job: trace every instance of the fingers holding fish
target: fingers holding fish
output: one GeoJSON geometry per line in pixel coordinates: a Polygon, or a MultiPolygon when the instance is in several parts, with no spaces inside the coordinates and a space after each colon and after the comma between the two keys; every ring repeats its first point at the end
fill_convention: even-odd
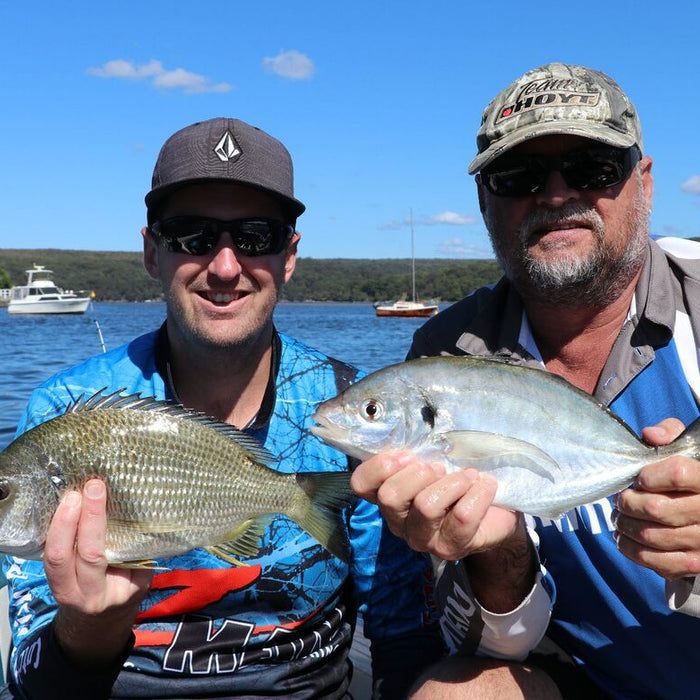
{"type": "Polygon", "coordinates": [[[373,503],[378,503],[378,491],[389,479],[403,470],[412,463],[416,463],[416,458],[407,452],[387,452],[371,457],[362,463],[354,470],[350,481],[350,485],[355,494],[373,503]]]}
{"type": "Polygon", "coordinates": [[[107,567],[107,561],[105,555],[105,541],[107,525],[106,512],[107,491],[104,482],[98,479],[91,479],[84,486],[82,496],[82,506],[76,542],[76,568],[78,577],[90,580],[93,576],[97,571],[101,580],[107,567]]]}
{"type": "Polygon", "coordinates": [[[466,490],[456,503],[446,512],[441,527],[441,552],[431,548],[430,552],[448,560],[460,559],[492,550],[511,538],[518,528],[521,517],[518,513],[492,505],[498,486],[497,481],[488,475],[483,475],[473,469],[469,469],[461,473],[466,490]]]}
{"type": "Polygon", "coordinates": [[[97,614],[111,607],[124,605],[139,600],[147,592],[153,572],[110,568],[105,555],[105,540],[107,527],[106,508],[107,494],[105,484],[99,479],[90,479],[82,491],[68,491],[57,508],[47,533],[44,555],[44,565],[51,588],[58,602],[86,614],[97,614]]]}
{"type": "Polygon", "coordinates": [[[682,577],[700,574],[700,535],[697,525],[680,528],[672,528],[620,516],[617,525],[616,540],[619,550],[631,560],[654,571],[664,578],[671,580],[682,577]]]}
{"type": "Polygon", "coordinates": [[[484,495],[479,488],[473,488],[478,479],[478,475],[475,470],[465,470],[444,475],[425,487],[416,492],[407,510],[401,534],[413,549],[430,553],[443,559],[456,559],[462,557],[477,530],[480,520],[493,497],[493,493],[484,495]]]}
{"type": "Polygon", "coordinates": [[[74,560],[78,526],[80,519],[82,503],[82,494],[78,491],[70,490],[64,496],[57,507],[47,533],[47,537],[44,549],[43,562],[48,577],[55,582],[52,588],[54,595],[58,600],[69,595],[73,585],[74,560]]]}
{"type": "Polygon", "coordinates": [[[700,462],[686,457],[672,457],[657,463],[646,466],[640,473],[633,487],[620,493],[616,499],[617,509],[615,520],[617,531],[616,537],[619,549],[632,560],[654,570],[661,575],[670,579],[700,573],[700,462]]]}
{"type": "Polygon", "coordinates": [[[407,529],[407,520],[414,506],[415,499],[422,496],[426,499],[431,499],[431,489],[445,473],[443,466],[438,463],[425,463],[409,453],[398,453],[392,456],[379,455],[360,465],[353,478],[359,470],[363,470],[360,474],[361,487],[355,492],[361,495],[368,493],[371,501],[377,503],[391,531],[395,534],[406,539],[407,529]]]}
{"type": "Polygon", "coordinates": [[[87,613],[101,612],[105,573],[107,566],[104,550],[106,523],[106,489],[101,481],[93,479],[88,481],[82,492],[72,490],[67,492],[58,507],[47,532],[44,556],[44,566],[54,595],[59,603],[80,607],[87,613]]]}
{"type": "Polygon", "coordinates": [[[656,425],[647,427],[642,430],[642,436],[646,442],[652,445],[662,445],[669,444],[681,434],[685,427],[683,423],[676,418],[667,418],[656,425]]]}
{"type": "Polygon", "coordinates": [[[700,462],[686,457],[673,457],[657,463],[646,466],[637,477],[634,487],[623,491],[616,497],[617,507],[621,515],[672,527],[681,527],[700,523],[700,462]]]}
{"type": "Polygon", "coordinates": [[[70,491],[66,493],[56,511],[48,529],[44,551],[44,565],[50,587],[60,607],[54,622],[54,630],[64,652],[76,658],[87,659],[94,665],[115,657],[128,643],[139,603],[147,593],[153,573],[149,571],[113,568],[108,566],[105,554],[107,488],[101,480],[92,479],[88,481],[82,491],[70,491]]]}

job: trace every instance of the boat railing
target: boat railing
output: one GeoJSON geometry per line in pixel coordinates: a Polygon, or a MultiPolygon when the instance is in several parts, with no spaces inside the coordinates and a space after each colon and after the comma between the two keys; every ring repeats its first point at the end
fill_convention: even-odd
{"type": "Polygon", "coordinates": [[[18,301],[26,299],[29,293],[29,288],[25,287],[16,287],[11,290],[11,300],[18,301]]]}

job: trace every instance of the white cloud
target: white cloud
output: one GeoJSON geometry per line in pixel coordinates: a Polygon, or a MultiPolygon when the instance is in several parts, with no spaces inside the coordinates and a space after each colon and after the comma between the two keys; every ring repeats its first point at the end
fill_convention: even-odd
{"type": "Polygon", "coordinates": [[[276,57],[265,57],[263,60],[263,65],[265,69],[278,75],[285,78],[296,81],[311,79],[315,71],[314,63],[305,55],[295,50],[281,52],[276,57]]]}
{"type": "Polygon", "coordinates": [[[459,238],[446,239],[442,241],[438,249],[439,255],[451,258],[474,258],[493,257],[493,250],[479,246],[467,245],[459,238]]]}
{"type": "Polygon", "coordinates": [[[172,70],[166,70],[161,61],[153,60],[139,66],[129,61],[121,59],[116,59],[107,62],[98,68],[89,68],[87,73],[98,77],[133,80],[149,80],[154,87],[164,89],[175,90],[179,89],[188,94],[226,92],[231,90],[232,86],[227,83],[214,84],[208,77],[179,68],[172,70]]]}
{"type": "Polygon", "coordinates": [[[384,224],[379,227],[380,230],[397,230],[408,226],[409,224],[408,218],[404,220],[395,221],[390,221],[384,224]]]}
{"type": "MultiPolygon", "coordinates": [[[[414,221],[415,225],[420,226],[451,225],[467,225],[475,223],[476,219],[472,216],[467,214],[460,214],[450,211],[446,211],[433,215],[424,216],[414,221]]],[[[410,217],[403,218],[405,219],[390,221],[380,226],[380,230],[395,230],[410,226],[410,217]]]]}
{"type": "Polygon", "coordinates": [[[700,194],[700,175],[693,175],[686,180],[681,186],[681,190],[693,194],[700,194]]]}
{"type": "Polygon", "coordinates": [[[420,223],[426,225],[466,225],[475,223],[474,217],[466,214],[460,214],[450,211],[446,211],[421,219],[420,223]]]}

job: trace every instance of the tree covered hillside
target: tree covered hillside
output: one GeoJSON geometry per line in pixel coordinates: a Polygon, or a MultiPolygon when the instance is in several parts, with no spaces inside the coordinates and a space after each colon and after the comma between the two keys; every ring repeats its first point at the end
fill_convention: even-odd
{"type": "MultiPolygon", "coordinates": [[[[98,301],[139,301],[161,298],[160,285],[152,280],[143,268],[141,254],[136,252],[69,251],[48,249],[36,250],[0,250],[0,287],[22,284],[26,281],[25,271],[36,263],[54,271],[54,281],[62,288],[96,293],[98,301]]],[[[282,298],[289,301],[355,301],[372,302],[411,297],[411,261],[406,259],[327,259],[299,258],[294,278],[283,290],[282,298]]],[[[502,273],[494,260],[465,260],[419,259],[416,263],[416,289],[418,298],[453,302],[477,287],[497,280],[502,273]]]]}

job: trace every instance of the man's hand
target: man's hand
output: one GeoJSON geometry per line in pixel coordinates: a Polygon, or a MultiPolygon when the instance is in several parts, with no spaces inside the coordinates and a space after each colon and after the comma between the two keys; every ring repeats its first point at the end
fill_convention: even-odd
{"type": "MultiPolygon", "coordinates": [[[[700,573],[700,462],[678,455],[647,466],[640,472],[633,487],[618,494],[616,520],[618,546],[620,551],[632,560],[655,571],[663,577],[671,580],[676,578],[700,573]]],[[[643,438],[651,445],[669,444],[683,431],[683,424],[676,419],[666,419],[657,425],[643,430],[643,438]]]]}
{"type": "Polygon", "coordinates": [[[82,492],[70,491],[65,494],[54,515],[48,531],[44,551],[44,565],[49,584],[59,607],[54,623],[54,629],[59,642],[66,653],[77,663],[107,665],[118,657],[128,643],[139,603],[147,594],[153,574],[149,571],[115,568],[108,566],[105,555],[105,538],[107,525],[106,510],[107,493],[105,485],[101,480],[93,479],[87,482],[82,492]]]}
{"type": "Polygon", "coordinates": [[[378,455],[361,464],[353,473],[351,486],[357,495],[378,505],[392,532],[406,540],[413,549],[423,552],[429,552],[443,559],[454,560],[489,549],[511,535],[517,527],[518,517],[515,513],[491,506],[498,485],[493,478],[479,474],[475,469],[460,470],[447,474],[443,465],[436,462],[423,463],[406,451],[378,455]]]}
{"type": "Polygon", "coordinates": [[[534,548],[526,532],[521,515],[492,505],[497,485],[496,480],[473,469],[459,470],[448,475],[442,463],[423,463],[410,453],[397,452],[378,455],[359,465],[352,475],[351,486],[357,495],[378,505],[391,531],[404,539],[414,550],[430,553],[444,560],[464,559],[474,593],[482,605],[493,612],[507,612],[515,608],[532,588],[538,566],[534,548]]]}

